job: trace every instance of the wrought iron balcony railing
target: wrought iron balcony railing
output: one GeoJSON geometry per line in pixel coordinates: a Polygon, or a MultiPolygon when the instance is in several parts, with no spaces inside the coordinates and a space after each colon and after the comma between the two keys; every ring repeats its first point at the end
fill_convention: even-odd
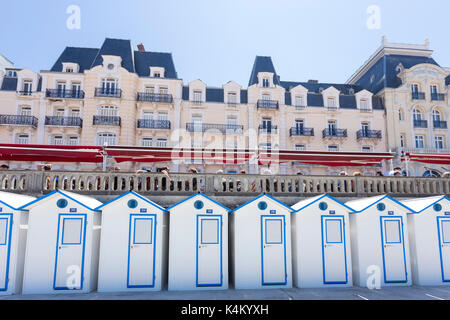
{"type": "Polygon", "coordinates": [[[447,124],[447,121],[433,121],[433,125],[435,129],[446,129],[448,128],[447,124]]]}
{"type": "Polygon", "coordinates": [[[373,109],[369,108],[361,108],[359,109],[361,113],[372,113],[373,111],[373,109]]]}
{"type": "Polygon", "coordinates": [[[28,126],[37,127],[38,123],[38,119],[37,118],[33,116],[21,115],[0,115],[0,124],[3,125],[17,125],[28,126]]]}
{"type": "Polygon", "coordinates": [[[244,128],[242,125],[223,124],[193,123],[187,123],[186,126],[186,130],[189,132],[199,132],[214,131],[218,131],[225,134],[226,133],[242,133],[244,128]]]}
{"type": "Polygon", "coordinates": [[[347,138],[347,129],[332,129],[328,128],[323,130],[323,138],[331,137],[340,138],[347,138]]]}
{"type": "Polygon", "coordinates": [[[47,89],[46,92],[46,97],[49,98],[71,99],[84,99],[85,95],[84,91],[80,90],[67,90],[51,89],[47,89]]]}
{"type": "Polygon", "coordinates": [[[17,91],[17,94],[23,96],[30,96],[34,93],[31,91],[17,91]]]}
{"type": "Polygon", "coordinates": [[[413,121],[414,123],[414,127],[417,128],[428,128],[428,121],[424,120],[415,120],[413,121]]]}
{"type": "Polygon", "coordinates": [[[120,89],[102,88],[95,88],[95,97],[104,97],[121,98],[122,94],[122,90],[120,89]]]}
{"type": "Polygon", "coordinates": [[[138,101],[145,102],[167,103],[172,103],[173,101],[173,96],[170,94],[166,94],[148,93],[138,93],[137,98],[138,101]]]}
{"type": "Polygon", "coordinates": [[[278,127],[276,126],[268,126],[260,125],[259,128],[259,133],[262,134],[277,134],[278,132],[278,127]]]}
{"type": "Polygon", "coordinates": [[[46,116],[45,119],[45,125],[48,126],[63,126],[78,127],[82,128],[82,119],[79,117],[70,117],[50,116],[46,116]]]}
{"type": "Polygon", "coordinates": [[[382,139],[382,131],[380,130],[366,130],[360,129],[362,130],[357,131],[357,139],[382,139]]]}
{"type": "Polygon", "coordinates": [[[115,126],[121,126],[121,117],[117,116],[104,116],[94,115],[93,120],[93,125],[115,126]]]}
{"type": "Polygon", "coordinates": [[[142,129],[153,129],[170,130],[171,128],[171,122],[168,120],[162,120],[144,119],[140,119],[137,124],[137,128],[142,129]]]}
{"type": "Polygon", "coordinates": [[[310,137],[314,136],[314,128],[304,128],[294,127],[290,129],[290,136],[310,136],[310,137]]]}
{"type": "Polygon", "coordinates": [[[445,94],[437,93],[431,93],[431,100],[434,101],[445,101],[445,94]]]}
{"type": "Polygon", "coordinates": [[[278,101],[270,100],[258,100],[257,104],[257,108],[268,109],[278,109],[279,107],[279,103],[278,101]]]}
{"type": "Polygon", "coordinates": [[[425,100],[425,93],[423,92],[412,92],[412,99],[415,100],[425,100]]]}

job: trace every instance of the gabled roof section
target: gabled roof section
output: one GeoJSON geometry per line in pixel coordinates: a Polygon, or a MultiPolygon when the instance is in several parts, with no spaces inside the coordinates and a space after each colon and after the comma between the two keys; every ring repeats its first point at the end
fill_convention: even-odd
{"type": "Polygon", "coordinates": [[[130,40],[114,39],[106,38],[101,48],[98,52],[96,57],[91,67],[92,68],[103,64],[103,60],[102,56],[104,55],[121,56],[122,60],[121,66],[131,73],[135,73],[134,60],[134,56],[132,46],[130,40]]]}
{"type": "Polygon", "coordinates": [[[96,210],[101,210],[113,203],[114,203],[120,200],[129,195],[135,196],[136,197],[164,212],[168,212],[167,210],[150,200],[140,195],[133,191],[130,191],[117,197],[97,207],[96,210]]]}
{"type": "Polygon", "coordinates": [[[17,208],[19,208],[37,199],[34,197],[23,195],[16,194],[5,192],[0,192],[0,203],[1,203],[14,210],[20,210],[17,208]]]}
{"type": "Polygon", "coordinates": [[[227,211],[229,212],[231,210],[218,202],[202,193],[196,193],[198,194],[194,194],[191,196],[170,207],[166,210],[169,211],[175,207],[176,207],[183,203],[196,197],[202,197],[208,200],[221,207],[227,211]]]}
{"type": "Polygon", "coordinates": [[[381,195],[379,196],[365,198],[352,201],[346,202],[346,205],[354,210],[354,213],[358,213],[362,212],[375,205],[381,201],[388,199],[399,205],[405,209],[407,211],[411,213],[415,211],[413,210],[404,204],[393,198],[388,195],[381,195]]]}
{"type": "Polygon", "coordinates": [[[274,74],[273,83],[276,85],[280,85],[280,82],[272,61],[271,57],[267,56],[256,56],[252,71],[249,82],[249,87],[257,83],[258,83],[258,73],[263,72],[269,72],[274,74]]]}
{"type": "Polygon", "coordinates": [[[262,194],[257,197],[249,201],[233,210],[231,213],[235,213],[242,208],[254,202],[263,198],[266,198],[271,200],[275,202],[279,205],[289,210],[289,212],[292,212],[292,208],[283,203],[277,199],[267,194],[262,194]]]}
{"type": "Polygon", "coordinates": [[[436,197],[431,197],[423,198],[408,200],[403,201],[403,203],[416,212],[413,213],[421,213],[426,210],[433,206],[435,204],[445,200],[450,201],[450,199],[446,196],[434,196],[436,197]]]}
{"type": "Polygon", "coordinates": [[[147,52],[134,51],[134,55],[135,67],[136,73],[141,77],[150,77],[150,67],[161,67],[165,69],[165,74],[164,78],[173,79],[177,79],[177,74],[171,53],[147,52]]]}
{"type": "Polygon", "coordinates": [[[50,198],[51,197],[57,194],[61,195],[81,205],[91,211],[93,211],[100,212],[94,208],[99,207],[102,203],[99,201],[95,199],[90,197],[69,192],[64,191],[56,190],[29,203],[19,208],[21,210],[29,210],[30,207],[37,203],[50,198]]]}
{"type": "Polygon", "coordinates": [[[296,214],[297,213],[317,202],[325,199],[329,199],[348,210],[350,211],[348,212],[354,212],[354,210],[345,204],[334,198],[326,194],[322,195],[321,195],[301,201],[294,205],[293,204],[292,208],[296,214]]]}
{"type": "Polygon", "coordinates": [[[86,70],[90,69],[100,49],[86,48],[66,47],[56,62],[53,66],[50,71],[55,72],[63,72],[63,67],[62,63],[77,63],[80,68],[79,73],[83,73],[86,70]]]}

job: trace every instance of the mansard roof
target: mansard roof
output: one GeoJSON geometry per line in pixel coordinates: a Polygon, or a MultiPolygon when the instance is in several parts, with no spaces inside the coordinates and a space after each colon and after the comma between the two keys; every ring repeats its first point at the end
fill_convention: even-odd
{"type": "Polygon", "coordinates": [[[280,85],[280,82],[272,61],[271,57],[267,56],[256,56],[252,71],[249,82],[249,87],[253,85],[258,83],[258,73],[263,72],[265,72],[274,73],[273,82],[276,85],[280,85]]]}

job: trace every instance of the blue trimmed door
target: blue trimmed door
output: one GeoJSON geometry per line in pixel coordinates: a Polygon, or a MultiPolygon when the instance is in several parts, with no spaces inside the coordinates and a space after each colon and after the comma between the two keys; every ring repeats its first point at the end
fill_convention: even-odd
{"type": "Polygon", "coordinates": [[[404,238],[403,225],[402,217],[381,217],[381,225],[382,247],[383,258],[384,276],[385,283],[407,283],[407,275],[406,262],[404,238]]]}
{"type": "Polygon", "coordinates": [[[223,281],[222,270],[222,216],[216,215],[199,215],[197,218],[197,253],[196,276],[196,283],[197,287],[222,286],[223,281]]]}
{"type": "Polygon", "coordinates": [[[439,217],[437,218],[438,224],[439,243],[440,251],[441,269],[443,282],[450,282],[450,218],[439,217]]]}
{"type": "Polygon", "coordinates": [[[79,290],[83,289],[84,263],[85,246],[86,226],[87,218],[85,214],[74,214],[70,215],[66,214],[59,214],[56,255],[54,282],[54,289],[59,290],[79,290]]]}
{"type": "Polygon", "coordinates": [[[6,291],[8,288],[9,269],[10,255],[11,238],[12,226],[12,218],[13,220],[12,214],[0,214],[0,291],[6,291]]]}
{"type": "Polygon", "coordinates": [[[261,216],[261,233],[262,267],[262,285],[283,285],[287,284],[286,253],[285,228],[285,216],[279,216],[275,217],[271,216],[261,216]]]}
{"type": "Polygon", "coordinates": [[[156,215],[130,215],[129,251],[128,265],[127,284],[127,288],[135,288],[144,287],[150,288],[155,286],[155,261],[156,239],[156,215]]]}
{"type": "Polygon", "coordinates": [[[323,265],[323,280],[324,284],[345,284],[348,282],[347,267],[346,246],[345,231],[344,217],[340,216],[322,216],[322,243],[323,265]]]}

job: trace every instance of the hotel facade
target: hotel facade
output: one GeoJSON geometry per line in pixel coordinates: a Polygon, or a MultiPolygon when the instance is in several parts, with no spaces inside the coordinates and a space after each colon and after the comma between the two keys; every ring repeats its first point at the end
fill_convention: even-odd
{"type": "MultiPolygon", "coordinates": [[[[450,136],[447,124],[449,101],[450,70],[439,66],[434,60],[428,43],[421,45],[390,44],[384,38],[380,48],[346,83],[336,84],[315,81],[286,81],[279,76],[270,57],[256,56],[247,87],[231,81],[220,87],[211,87],[199,79],[186,84],[178,77],[172,55],[168,53],[149,52],[140,44],[136,51],[129,40],[106,39],[100,48],[66,48],[51,69],[37,73],[27,69],[14,68],[5,57],[5,67],[0,67],[0,139],[1,143],[24,144],[122,146],[245,149],[271,149],[309,151],[395,152],[399,155],[407,150],[420,150],[438,153],[447,151],[450,136]]],[[[174,171],[185,172],[193,166],[200,172],[212,173],[222,170],[226,173],[237,173],[244,169],[247,173],[257,173],[262,169],[250,164],[234,165],[209,164],[199,160],[186,163],[121,164],[122,171],[130,171],[144,167],[154,171],[167,165],[174,171]]],[[[378,171],[386,171],[401,161],[397,157],[393,163],[384,163],[382,167],[354,168],[337,168],[290,163],[271,168],[273,173],[315,175],[336,175],[340,170],[359,171],[366,175],[373,175],[378,171]]],[[[63,163],[54,165],[53,170],[102,170],[102,164],[63,163]]],[[[408,166],[410,175],[421,175],[430,171],[422,164],[408,166]]],[[[37,163],[11,162],[9,167],[20,169],[34,169],[37,163]]],[[[447,168],[429,165],[437,174],[447,168]]]]}

